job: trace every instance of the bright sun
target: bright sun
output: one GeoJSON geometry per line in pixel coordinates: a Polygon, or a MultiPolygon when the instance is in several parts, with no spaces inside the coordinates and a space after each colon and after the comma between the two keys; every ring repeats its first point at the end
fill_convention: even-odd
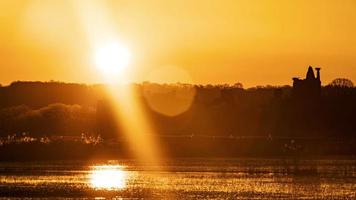
{"type": "Polygon", "coordinates": [[[111,42],[104,45],[97,49],[95,57],[96,66],[104,75],[109,76],[118,75],[123,69],[127,67],[130,62],[131,56],[131,55],[128,49],[123,45],[119,43],[115,42],[111,42]]]}

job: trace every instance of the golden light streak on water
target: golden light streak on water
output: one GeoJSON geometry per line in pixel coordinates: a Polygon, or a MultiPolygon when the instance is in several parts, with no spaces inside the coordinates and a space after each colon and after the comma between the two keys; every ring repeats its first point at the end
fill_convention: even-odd
{"type": "MultiPolygon", "coordinates": [[[[159,161],[162,156],[153,135],[154,131],[147,119],[138,99],[138,96],[133,88],[127,85],[123,85],[123,83],[127,82],[126,75],[123,71],[117,78],[117,80],[107,88],[109,95],[110,93],[112,107],[115,109],[119,123],[123,125],[123,131],[137,159],[144,163],[149,163],[157,166],[161,166],[159,161]]],[[[76,10],[93,52],[94,52],[103,45],[107,44],[108,41],[116,41],[118,34],[116,33],[114,23],[112,23],[108,7],[104,1],[95,1],[73,1],[73,6],[76,10]]],[[[108,79],[103,73],[103,81],[108,79]]]]}
{"type": "Polygon", "coordinates": [[[303,160],[300,164],[300,169],[317,169],[308,174],[297,174],[289,169],[293,164],[286,164],[284,159],[185,159],[168,162],[171,171],[164,171],[158,176],[146,166],[139,165],[131,160],[121,160],[106,162],[92,163],[88,165],[87,161],[79,162],[68,161],[54,162],[33,162],[29,163],[15,162],[0,162],[0,196],[12,199],[25,198],[31,196],[45,198],[67,197],[72,198],[116,197],[122,198],[175,199],[355,199],[355,187],[356,181],[355,160],[351,157],[344,160],[303,160]],[[92,181],[91,177],[99,176],[96,181],[92,181]]]}
{"type": "Polygon", "coordinates": [[[116,165],[103,165],[101,166],[94,166],[91,171],[90,176],[90,182],[92,187],[96,189],[100,189],[111,190],[121,189],[125,188],[126,184],[127,175],[125,171],[122,168],[122,166],[116,165]]]}

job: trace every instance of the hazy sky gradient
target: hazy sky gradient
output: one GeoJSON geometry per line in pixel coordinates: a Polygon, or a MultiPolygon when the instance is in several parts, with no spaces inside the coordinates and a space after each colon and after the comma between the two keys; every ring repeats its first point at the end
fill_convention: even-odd
{"type": "MultiPolygon", "coordinates": [[[[133,62],[129,67],[130,80],[139,82],[147,80],[154,71],[165,66],[176,66],[190,75],[194,83],[227,83],[242,82],[246,87],[267,84],[278,85],[291,84],[292,76],[304,76],[308,65],[318,66],[322,68],[322,80],[325,85],[336,77],[345,77],[356,81],[356,0],[297,0],[293,1],[277,0],[245,0],[217,1],[199,0],[190,1],[176,0],[138,0],[126,0],[116,1],[99,1],[104,5],[119,39],[128,45],[133,55],[133,62]]],[[[64,0],[38,1],[32,0],[0,1],[0,84],[7,84],[15,80],[53,80],[90,83],[101,81],[94,66],[93,55],[87,36],[78,16],[78,8],[73,8],[73,2],[64,0]]],[[[82,0],[83,5],[90,1],[82,0]]]]}

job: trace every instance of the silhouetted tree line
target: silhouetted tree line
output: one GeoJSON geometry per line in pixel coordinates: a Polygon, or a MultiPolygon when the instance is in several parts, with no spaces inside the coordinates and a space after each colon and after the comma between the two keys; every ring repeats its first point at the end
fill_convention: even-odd
{"type": "MultiPolygon", "coordinates": [[[[292,92],[293,88],[289,86],[276,87],[270,86],[262,86],[246,89],[239,83],[231,85],[226,84],[220,85],[161,84],[145,82],[141,84],[134,84],[132,88],[139,94],[138,100],[143,104],[147,116],[155,129],[155,134],[179,136],[213,136],[236,137],[244,136],[285,137],[333,137],[342,138],[355,137],[356,123],[355,113],[356,109],[356,89],[347,82],[347,87],[334,84],[323,87],[320,98],[314,99],[301,99],[293,98],[292,92]],[[159,110],[157,105],[174,113],[176,108],[183,108],[188,103],[186,110],[173,115],[167,115],[159,110]]],[[[34,135],[79,135],[83,133],[101,134],[105,139],[120,135],[117,132],[120,120],[113,120],[113,108],[105,101],[109,98],[104,85],[71,84],[56,82],[15,82],[10,85],[0,87],[0,133],[2,137],[13,134],[20,134],[24,132],[34,135]],[[105,109],[100,111],[102,104],[106,104],[105,109]],[[116,127],[112,128],[101,129],[102,127],[116,127]]]]}
{"type": "Polygon", "coordinates": [[[49,105],[55,103],[59,103],[71,105],[72,104],[77,104],[83,106],[95,106],[99,96],[104,96],[100,93],[106,91],[102,89],[103,85],[93,85],[89,86],[84,84],[79,84],[56,82],[52,81],[48,82],[25,82],[17,81],[12,83],[8,86],[0,86],[0,108],[22,105],[28,106],[32,108],[41,108],[49,105]]]}
{"type": "Polygon", "coordinates": [[[33,109],[26,105],[22,105],[4,108],[0,110],[0,134],[4,136],[12,134],[16,134],[29,133],[33,136],[69,135],[79,135],[82,133],[93,133],[95,129],[95,110],[91,107],[85,107],[78,105],[68,105],[56,103],[37,109],[33,109]]]}

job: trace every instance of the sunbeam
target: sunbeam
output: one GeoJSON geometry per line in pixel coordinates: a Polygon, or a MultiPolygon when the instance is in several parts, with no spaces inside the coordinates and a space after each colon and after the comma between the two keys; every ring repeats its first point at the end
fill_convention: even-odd
{"type": "Polygon", "coordinates": [[[112,108],[116,111],[117,118],[123,126],[123,131],[137,159],[144,163],[149,163],[157,166],[162,156],[154,137],[154,131],[147,119],[138,101],[136,91],[127,84],[122,84],[127,82],[125,73],[122,69],[128,66],[131,58],[131,54],[127,48],[120,43],[114,42],[118,40],[118,35],[115,30],[115,27],[108,16],[110,12],[108,11],[107,7],[103,1],[87,1],[78,3],[74,1],[74,6],[77,10],[78,16],[85,31],[88,40],[96,58],[96,66],[102,74],[102,78],[105,83],[109,80],[110,84],[107,88],[111,98],[110,100],[112,108]]]}

